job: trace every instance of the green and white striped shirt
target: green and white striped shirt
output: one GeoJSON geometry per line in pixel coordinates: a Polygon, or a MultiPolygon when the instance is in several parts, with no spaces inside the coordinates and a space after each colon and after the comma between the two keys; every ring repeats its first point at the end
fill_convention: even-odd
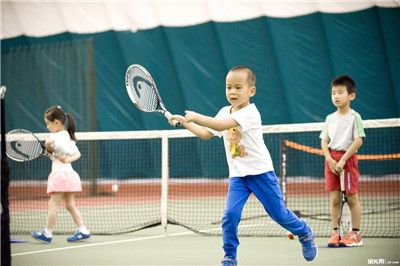
{"type": "Polygon", "coordinates": [[[325,124],[319,138],[329,142],[328,147],[332,150],[341,151],[345,151],[349,148],[352,143],[356,138],[360,137],[364,138],[366,135],[362,123],[362,119],[359,113],[358,113],[352,109],[349,113],[345,115],[341,115],[336,112],[331,114],[326,117],[325,124]]]}

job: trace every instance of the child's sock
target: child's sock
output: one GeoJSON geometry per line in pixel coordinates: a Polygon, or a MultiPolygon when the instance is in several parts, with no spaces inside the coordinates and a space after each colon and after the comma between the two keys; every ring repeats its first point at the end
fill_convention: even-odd
{"type": "Polygon", "coordinates": [[[47,228],[44,228],[43,232],[44,236],[49,237],[47,238],[52,238],[53,236],[52,232],[53,230],[49,228],[45,227],[47,228]]]}
{"type": "Polygon", "coordinates": [[[86,227],[87,226],[82,226],[77,230],[83,234],[87,235],[91,233],[89,231],[86,227]]]}

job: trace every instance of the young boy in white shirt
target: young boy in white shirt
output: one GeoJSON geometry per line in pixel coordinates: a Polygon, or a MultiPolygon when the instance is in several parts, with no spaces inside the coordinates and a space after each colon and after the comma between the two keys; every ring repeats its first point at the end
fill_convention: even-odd
{"type": "Polygon", "coordinates": [[[325,158],[325,169],[326,189],[329,193],[330,197],[330,204],[331,218],[333,229],[331,237],[328,242],[328,247],[347,246],[363,246],[362,236],[359,231],[361,220],[361,208],[358,196],[358,179],[359,175],[357,154],[356,153],[363,143],[365,137],[365,133],[360,115],[350,107],[350,103],[356,98],[356,88],[355,83],[349,76],[340,76],[331,81],[331,96],[332,102],[337,109],[335,112],[327,116],[325,125],[320,135],[321,145],[325,158]],[[339,233],[339,221],[341,201],[340,174],[343,170],[345,181],[345,190],[351,213],[352,226],[352,230],[341,239],[339,233]]]}
{"type": "Polygon", "coordinates": [[[302,246],[303,257],[310,262],[317,256],[318,249],[315,243],[315,237],[308,225],[285,206],[280,188],[274,170],[271,157],[263,139],[261,116],[255,104],[250,103],[250,98],[256,94],[256,78],[254,72],[247,66],[238,66],[231,69],[226,76],[226,98],[230,105],[222,108],[215,117],[208,117],[192,111],[186,111],[185,116],[173,115],[170,119],[170,124],[176,119],[186,128],[203,140],[207,140],[214,136],[223,137],[229,171],[229,183],[226,206],[222,220],[223,244],[225,255],[222,261],[222,266],[230,266],[237,265],[238,228],[243,208],[249,196],[252,192],[263,205],[270,217],[287,230],[298,236],[302,246]]]}

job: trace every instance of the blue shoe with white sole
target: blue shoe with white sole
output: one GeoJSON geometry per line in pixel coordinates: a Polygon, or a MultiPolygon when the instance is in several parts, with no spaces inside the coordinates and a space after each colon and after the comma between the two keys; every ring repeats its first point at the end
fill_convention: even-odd
{"type": "Polygon", "coordinates": [[[34,239],[40,242],[48,244],[52,242],[52,237],[46,237],[43,232],[32,232],[31,235],[34,239]]]}
{"type": "Polygon", "coordinates": [[[221,266],[237,266],[237,260],[233,258],[226,256],[225,256],[221,262],[221,266]]]}
{"type": "Polygon", "coordinates": [[[76,242],[86,240],[90,238],[90,234],[84,234],[81,232],[77,231],[75,234],[68,238],[67,239],[68,242],[76,242]]]}
{"type": "Polygon", "coordinates": [[[318,248],[315,242],[315,237],[313,233],[311,231],[310,233],[304,236],[299,237],[299,241],[301,242],[302,246],[302,250],[303,256],[307,261],[311,261],[314,260],[318,253],[318,248]]]}

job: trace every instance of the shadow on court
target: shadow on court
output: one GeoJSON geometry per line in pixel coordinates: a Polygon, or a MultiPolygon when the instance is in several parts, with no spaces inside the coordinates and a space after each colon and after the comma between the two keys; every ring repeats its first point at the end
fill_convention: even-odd
{"type": "MultiPolygon", "coordinates": [[[[222,236],[205,236],[194,233],[178,226],[169,225],[167,235],[161,227],[155,227],[128,234],[107,236],[101,235],[94,235],[89,241],[78,243],[67,243],[65,235],[55,235],[52,244],[42,244],[31,239],[29,235],[14,235],[11,239],[27,242],[12,244],[12,265],[218,265],[223,255],[222,246],[222,236]]],[[[364,238],[364,247],[358,248],[325,248],[327,238],[320,238],[316,240],[319,247],[319,254],[314,262],[306,262],[301,255],[301,244],[296,240],[290,240],[285,236],[281,237],[241,237],[238,257],[239,265],[350,265],[392,264],[399,265],[400,255],[400,239],[390,238],[364,238]]]]}

